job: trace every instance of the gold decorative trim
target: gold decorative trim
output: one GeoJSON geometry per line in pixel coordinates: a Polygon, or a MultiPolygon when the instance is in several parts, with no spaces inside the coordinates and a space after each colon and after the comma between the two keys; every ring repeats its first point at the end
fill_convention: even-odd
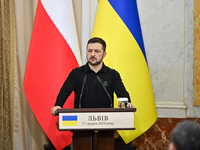
{"type": "Polygon", "coordinates": [[[193,96],[194,94],[193,105],[196,106],[200,106],[200,2],[199,0],[195,0],[194,3],[194,64],[193,81],[193,96]]]}
{"type": "Polygon", "coordinates": [[[0,126],[0,133],[1,131],[0,141],[1,149],[12,149],[12,144],[11,125],[11,119],[10,108],[11,104],[10,97],[10,65],[11,41],[11,28],[10,30],[11,24],[10,26],[11,22],[10,12],[11,14],[10,5],[12,0],[1,0],[0,3],[0,21],[1,27],[0,25],[1,39],[0,47],[1,51],[0,56],[2,58],[0,63],[1,71],[1,76],[0,74],[1,82],[0,92],[1,97],[0,98],[1,107],[0,126]]]}

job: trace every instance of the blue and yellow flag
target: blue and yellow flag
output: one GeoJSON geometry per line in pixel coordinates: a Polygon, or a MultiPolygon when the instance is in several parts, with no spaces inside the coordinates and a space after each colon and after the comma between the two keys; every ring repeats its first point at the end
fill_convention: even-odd
{"type": "Polygon", "coordinates": [[[75,115],[76,116],[67,115],[66,116],[62,116],[62,126],[77,126],[77,116],[75,115]]]}
{"type": "MultiPolygon", "coordinates": [[[[116,69],[120,74],[124,84],[131,97],[131,101],[137,109],[135,113],[135,126],[136,130],[123,130],[117,131],[126,143],[130,142],[143,133],[153,125],[157,117],[154,99],[150,78],[147,62],[143,41],[139,19],[136,0],[99,0],[99,1],[93,32],[92,37],[99,37],[105,40],[107,44],[107,54],[104,60],[105,64],[112,68],[116,69]]],[[[115,96],[115,107],[117,107],[117,99],[115,96]]]]}

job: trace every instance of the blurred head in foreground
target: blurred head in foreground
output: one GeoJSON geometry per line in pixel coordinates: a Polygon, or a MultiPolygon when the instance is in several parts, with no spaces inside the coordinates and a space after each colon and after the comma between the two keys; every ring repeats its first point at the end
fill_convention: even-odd
{"type": "Polygon", "coordinates": [[[169,150],[200,150],[200,125],[194,121],[186,120],[180,123],[173,129],[170,137],[169,150]]]}

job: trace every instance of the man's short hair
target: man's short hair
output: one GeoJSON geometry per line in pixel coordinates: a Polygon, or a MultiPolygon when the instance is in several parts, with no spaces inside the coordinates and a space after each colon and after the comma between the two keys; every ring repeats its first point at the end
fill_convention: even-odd
{"type": "Polygon", "coordinates": [[[196,122],[195,121],[185,120],[178,124],[173,130],[171,134],[170,141],[171,142],[174,144],[177,150],[200,150],[200,125],[196,122]]]}
{"type": "Polygon", "coordinates": [[[90,39],[89,38],[87,45],[87,47],[89,43],[98,43],[102,44],[102,48],[104,51],[105,53],[106,49],[106,42],[102,39],[98,37],[94,37],[90,39]]]}

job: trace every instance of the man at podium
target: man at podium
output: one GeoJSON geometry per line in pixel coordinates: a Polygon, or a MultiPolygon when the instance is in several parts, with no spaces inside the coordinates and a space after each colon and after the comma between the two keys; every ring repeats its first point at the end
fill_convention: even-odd
{"type": "Polygon", "coordinates": [[[133,104],[130,103],[130,98],[129,94],[126,90],[119,73],[115,70],[108,67],[103,63],[103,60],[107,54],[106,49],[106,44],[104,40],[98,37],[94,37],[89,40],[87,44],[87,49],[86,53],[88,62],[84,65],[78,68],[72,70],[61,88],[56,101],[55,105],[51,109],[51,114],[56,115],[58,109],[62,109],[65,102],[73,90],[75,94],[74,108],[113,108],[114,91],[118,98],[124,97],[128,99],[128,108],[134,108],[133,104]]]}

